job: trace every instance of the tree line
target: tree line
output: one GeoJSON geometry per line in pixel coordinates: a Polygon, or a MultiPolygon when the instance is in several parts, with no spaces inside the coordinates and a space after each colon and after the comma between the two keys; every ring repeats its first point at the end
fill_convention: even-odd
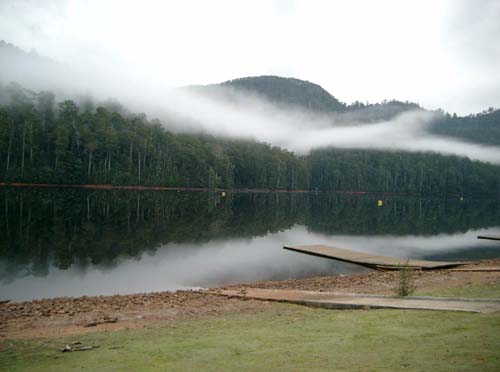
{"type": "Polygon", "coordinates": [[[65,184],[102,184],[217,188],[342,190],[416,193],[428,195],[437,193],[495,195],[500,195],[500,167],[463,158],[427,153],[322,149],[312,151],[308,156],[297,156],[286,150],[266,144],[252,141],[223,139],[207,135],[173,133],[167,130],[169,123],[149,119],[143,114],[129,114],[118,105],[107,104],[96,107],[91,101],[78,104],[70,100],[57,103],[53,92],[31,92],[15,84],[0,87],[0,181],[15,182],[65,184]]]}
{"type": "Polygon", "coordinates": [[[431,129],[434,133],[439,134],[456,137],[465,140],[485,144],[498,146],[500,143],[500,109],[495,109],[492,107],[480,113],[466,116],[459,116],[441,112],[439,119],[435,122],[431,129]]]}

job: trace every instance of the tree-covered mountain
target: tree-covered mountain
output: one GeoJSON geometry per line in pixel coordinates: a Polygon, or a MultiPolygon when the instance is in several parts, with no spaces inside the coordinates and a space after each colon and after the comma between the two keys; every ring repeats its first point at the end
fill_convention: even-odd
{"type": "Polygon", "coordinates": [[[293,107],[317,113],[332,115],[336,122],[342,124],[376,122],[390,119],[403,112],[421,108],[418,104],[393,100],[372,104],[357,101],[349,105],[340,101],[319,85],[304,80],[274,76],[257,76],[236,79],[217,84],[188,87],[209,96],[213,94],[223,94],[225,99],[231,99],[231,94],[243,95],[247,94],[261,97],[267,102],[280,106],[293,107]]]}
{"type": "Polygon", "coordinates": [[[221,139],[206,135],[176,134],[166,130],[171,123],[148,119],[144,114],[129,114],[109,108],[78,105],[68,100],[56,104],[55,96],[50,92],[33,92],[14,84],[0,87],[0,94],[7,103],[0,107],[0,181],[66,184],[99,184],[226,188],[304,189],[415,193],[424,195],[447,194],[500,196],[500,167],[463,158],[429,153],[319,149],[306,156],[297,156],[283,149],[252,141],[221,139]]]}
{"type": "MultiPolygon", "coordinates": [[[[325,113],[332,115],[332,122],[343,125],[348,124],[373,123],[389,120],[404,112],[414,110],[424,110],[421,106],[413,102],[393,100],[385,100],[379,103],[364,103],[357,101],[349,105],[340,101],[319,85],[303,80],[273,76],[257,76],[231,80],[220,84],[198,87],[203,93],[210,94],[210,89],[215,87],[232,89],[238,92],[256,94],[274,103],[303,108],[311,111],[325,113]]],[[[429,129],[432,133],[483,144],[500,145],[500,109],[489,108],[487,111],[462,117],[446,113],[441,110],[435,111],[436,119],[431,125],[429,129]]],[[[226,93],[231,95],[231,89],[226,93]]]]}
{"type": "MultiPolygon", "coordinates": [[[[38,83],[45,84],[54,74],[64,77],[63,67],[34,53],[28,53],[3,41],[0,45],[0,134],[0,182],[81,183],[190,187],[200,187],[337,190],[418,193],[427,195],[438,193],[500,195],[500,167],[453,156],[444,156],[434,153],[317,149],[307,156],[297,156],[283,149],[252,141],[216,138],[212,136],[174,133],[166,129],[180,126],[172,120],[150,120],[143,114],[132,114],[115,102],[95,103],[90,99],[57,101],[54,93],[45,90],[35,91],[7,82],[12,78],[25,76],[10,74],[16,66],[29,73],[37,67],[47,74],[38,83]]],[[[423,109],[418,104],[393,100],[372,104],[356,102],[347,106],[318,85],[302,80],[272,76],[260,76],[232,80],[216,85],[194,88],[205,94],[224,91],[227,96],[237,91],[240,97],[255,95],[279,106],[296,107],[336,118],[331,123],[367,123],[388,120],[405,111],[423,109]]],[[[463,140],[494,145],[500,145],[500,110],[491,109],[480,114],[461,117],[438,111],[430,132],[463,140]]]]}
{"type": "Polygon", "coordinates": [[[346,109],[346,105],[333,96],[319,85],[306,81],[293,78],[286,78],[275,76],[260,76],[256,77],[245,77],[224,82],[218,85],[224,88],[230,87],[242,92],[249,92],[256,93],[272,103],[277,104],[283,104],[302,107],[312,111],[325,112],[341,112],[346,109]]]}
{"type": "MultiPolygon", "coordinates": [[[[27,52],[20,48],[10,43],[0,40],[0,82],[6,83],[15,82],[31,89],[40,90],[50,90],[59,95],[64,93],[60,88],[69,85],[69,82],[76,79],[71,79],[71,75],[69,66],[62,64],[40,55],[34,50],[27,52]]],[[[73,82],[73,89],[75,87],[73,82]]]]}
{"type": "Polygon", "coordinates": [[[467,141],[491,145],[500,146],[500,109],[489,108],[488,110],[477,114],[462,117],[455,115],[445,114],[441,114],[439,118],[435,121],[431,129],[432,133],[458,138],[467,141]]]}

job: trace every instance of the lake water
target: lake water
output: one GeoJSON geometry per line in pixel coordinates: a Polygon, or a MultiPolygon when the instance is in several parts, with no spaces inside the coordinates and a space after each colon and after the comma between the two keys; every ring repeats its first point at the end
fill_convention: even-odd
{"type": "Polygon", "coordinates": [[[283,244],[326,244],[398,257],[438,260],[466,260],[500,257],[500,243],[476,239],[478,234],[500,234],[500,204],[497,200],[428,199],[390,196],[354,196],[319,193],[300,194],[280,193],[228,193],[225,197],[214,192],[134,191],[101,191],[66,189],[19,189],[1,188],[0,193],[0,299],[23,300],[49,297],[132,293],[218,286],[235,283],[360,272],[369,270],[357,266],[283,250],[283,244]],[[383,206],[377,207],[377,199],[383,199],[383,206]]]}

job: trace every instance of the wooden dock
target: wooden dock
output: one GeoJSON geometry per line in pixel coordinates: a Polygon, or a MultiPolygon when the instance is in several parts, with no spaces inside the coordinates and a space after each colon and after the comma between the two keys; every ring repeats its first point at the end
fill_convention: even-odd
{"type": "Polygon", "coordinates": [[[500,235],[482,235],[477,237],[478,239],[482,239],[495,240],[500,241],[500,235]]]}
{"type": "Polygon", "coordinates": [[[283,246],[283,248],[289,250],[316,256],[328,258],[360,265],[371,268],[381,270],[398,270],[404,267],[427,270],[449,268],[466,264],[466,262],[452,262],[432,261],[390,257],[372,254],[339,248],[321,245],[308,245],[290,246],[283,246]]]}

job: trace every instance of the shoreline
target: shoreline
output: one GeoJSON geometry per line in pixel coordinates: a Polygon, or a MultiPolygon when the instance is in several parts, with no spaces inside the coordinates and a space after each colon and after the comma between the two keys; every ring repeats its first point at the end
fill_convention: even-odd
{"type": "MultiPolygon", "coordinates": [[[[373,195],[396,196],[420,196],[420,194],[414,193],[381,192],[377,191],[332,190],[291,189],[244,188],[234,188],[230,189],[226,188],[190,187],[149,186],[135,185],[90,184],[57,184],[35,183],[9,182],[0,182],[0,187],[27,188],[65,188],[80,189],[103,190],[126,190],[145,191],[149,190],[154,191],[178,191],[207,192],[247,193],[298,193],[302,194],[307,193],[334,193],[352,195],[373,195]]],[[[453,194],[448,194],[448,196],[460,196],[453,194]]]]}
{"type": "MultiPolygon", "coordinates": [[[[173,292],[168,291],[158,292],[103,296],[64,297],[17,302],[0,303],[0,341],[6,339],[49,338],[76,335],[98,331],[109,331],[128,328],[139,328],[158,323],[212,317],[230,313],[249,312],[260,312],[272,306],[269,302],[256,300],[228,298],[208,293],[208,290],[181,290],[173,292]]],[[[399,278],[398,272],[372,271],[361,274],[330,276],[239,284],[210,289],[233,289],[244,290],[248,288],[288,289],[333,292],[375,294],[394,294],[399,278]]],[[[500,285],[500,271],[466,271],[436,270],[436,271],[415,271],[415,283],[418,290],[446,290],[470,285],[485,284],[500,285]]],[[[500,258],[492,260],[482,260],[468,265],[475,267],[500,266],[500,258]]]]}
{"type": "Polygon", "coordinates": [[[418,193],[404,192],[368,191],[343,190],[297,189],[280,189],[258,188],[220,188],[198,187],[153,186],[131,185],[95,184],[58,184],[36,183],[10,182],[0,182],[0,187],[9,188],[29,188],[52,189],[62,188],[73,189],[101,190],[106,191],[116,190],[137,191],[166,191],[189,192],[244,193],[273,193],[296,194],[318,194],[329,193],[345,195],[375,195],[391,197],[392,196],[418,197],[427,199],[446,198],[487,199],[494,199],[498,200],[498,194],[492,194],[470,195],[453,194],[449,193],[436,195],[427,195],[418,193]]]}

